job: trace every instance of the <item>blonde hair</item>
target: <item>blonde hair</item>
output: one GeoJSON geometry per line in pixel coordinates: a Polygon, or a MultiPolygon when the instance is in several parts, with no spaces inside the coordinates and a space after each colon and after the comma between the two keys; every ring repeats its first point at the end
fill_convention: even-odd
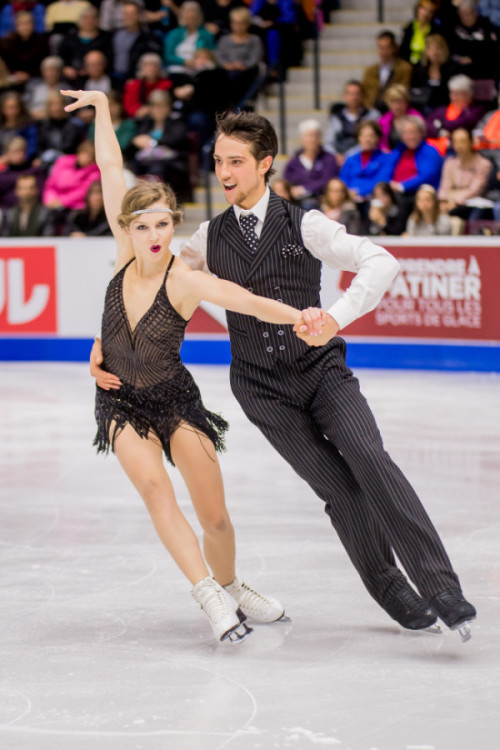
{"type": "Polygon", "coordinates": [[[407,87],[401,84],[395,83],[388,87],[385,93],[384,100],[386,104],[390,104],[390,102],[395,101],[404,100],[408,105],[410,102],[410,96],[409,91],[407,87]]]}
{"type": "Polygon", "coordinates": [[[131,214],[136,211],[147,209],[153,204],[159,201],[164,201],[172,211],[172,217],[174,225],[179,224],[182,220],[182,211],[178,208],[177,199],[173,190],[168,184],[161,182],[152,182],[141,180],[138,184],[129,189],[126,193],[122,201],[121,208],[121,212],[117,218],[118,223],[121,228],[126,229],[136,217],[131,214]]]}

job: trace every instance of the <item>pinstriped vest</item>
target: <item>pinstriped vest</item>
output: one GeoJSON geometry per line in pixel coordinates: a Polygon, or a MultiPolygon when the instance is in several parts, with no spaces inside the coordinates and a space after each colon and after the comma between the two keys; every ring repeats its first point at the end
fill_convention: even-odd
{"type": "MultiPolygon", "coordinates": [[[[300,226],[304,211],[290,204],[271,191],[268,207],[257,250],[254,254],[246,243],[232,206],[209,223],[207,244],[207,262],[209,270],[217,276],[234,282],[256,294],[281,301],[299,309],[320,305],[319,293],[320,289],[321,262],[313,257],[303,245],[300,226]]],[[[291,325],[276,325],[259,321],[253,317],[227,311],[232,357],[270,369],[276,361],[292,362],[299,358],[309,347],[295,336],[291,325]]]]}

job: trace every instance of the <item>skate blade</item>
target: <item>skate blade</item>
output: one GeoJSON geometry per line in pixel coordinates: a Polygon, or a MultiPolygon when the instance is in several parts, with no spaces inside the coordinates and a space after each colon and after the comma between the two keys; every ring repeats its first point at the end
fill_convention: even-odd
{"type": "Polygon", "coordinates": [[[461,622],[450,628],[453,631],[458,631],[461,639],[462,643],[464,643],[468,641],[472,638],[472,634],[470,626],[473,620],[466,620],[461,622]]]}
{"type": "Polygon", "coordinates": [[[434,624],[426,628],[424,628],[422,632],[424,632],[432,634],[442,634],[443,632],[439,624],[434,624]]]}
{"type": "Polygon", "coordinates": [[[228,641],[233,644],[240,643],[246,639],[253,632],[253,628],[249,627],[245,622],[240,624],[222,636],[221,642],[228,641]]]}
{"type": "Polygon", "coordinates": [[[283,614],[274,622],[281,623],[291,623],[292,621],[292,619],[283,612],[283,614]]]}

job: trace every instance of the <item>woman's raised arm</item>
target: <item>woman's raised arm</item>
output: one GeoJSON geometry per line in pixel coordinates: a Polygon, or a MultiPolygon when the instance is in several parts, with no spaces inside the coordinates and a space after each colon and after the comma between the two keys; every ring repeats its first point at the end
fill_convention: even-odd
{"type": "Polygon", "coordinates": [[[111,119],[108,100],[105,94],[99,91],[84,91],[60,90],[64,96],[72,97],[77,100],[66,106],[65,110],[70,112],[83,107],[94,106],[96,111],[95,126],[95,139],[96,161],[101,173],[104,205],[109,225],[117,242],[117,254],[115,266],[115,270],[119,269],[134,256],[131,242],[127,233],[118,225],[117,218],[121,211],[122,200],[127,190],[124,175],[123,158],[111,119]]]}

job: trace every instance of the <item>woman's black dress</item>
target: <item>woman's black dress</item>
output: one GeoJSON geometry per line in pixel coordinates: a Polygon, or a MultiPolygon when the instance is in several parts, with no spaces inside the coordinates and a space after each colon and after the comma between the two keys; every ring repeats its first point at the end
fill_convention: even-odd
{"type": "Polygon", "coordinates": [[[218,450],[224,449],[224,435],[229,425],[222,417],[209,411],[204,407],[199,390],[191,375],[181,361],[180,350],[188,321],[181,317],[170,303],[166,291],[166,280],[174,259],[173,256],[161,286],[152,305],[132,330],[125,309],[123,294],[123,277],[132,260],[114,276],[107,289],[102,323],[103,368],[121,378],[122,386],[117,390],[105,390],[97,387],[95,412],[98,429],[94,442],[99,453],[113,450],[116,437],[126,424],[130,424],[140,436],[158,438],[169,461],[173,463],[170,448],[170,438],[180,424],[185,423],[208,436],[218,450]]]}

